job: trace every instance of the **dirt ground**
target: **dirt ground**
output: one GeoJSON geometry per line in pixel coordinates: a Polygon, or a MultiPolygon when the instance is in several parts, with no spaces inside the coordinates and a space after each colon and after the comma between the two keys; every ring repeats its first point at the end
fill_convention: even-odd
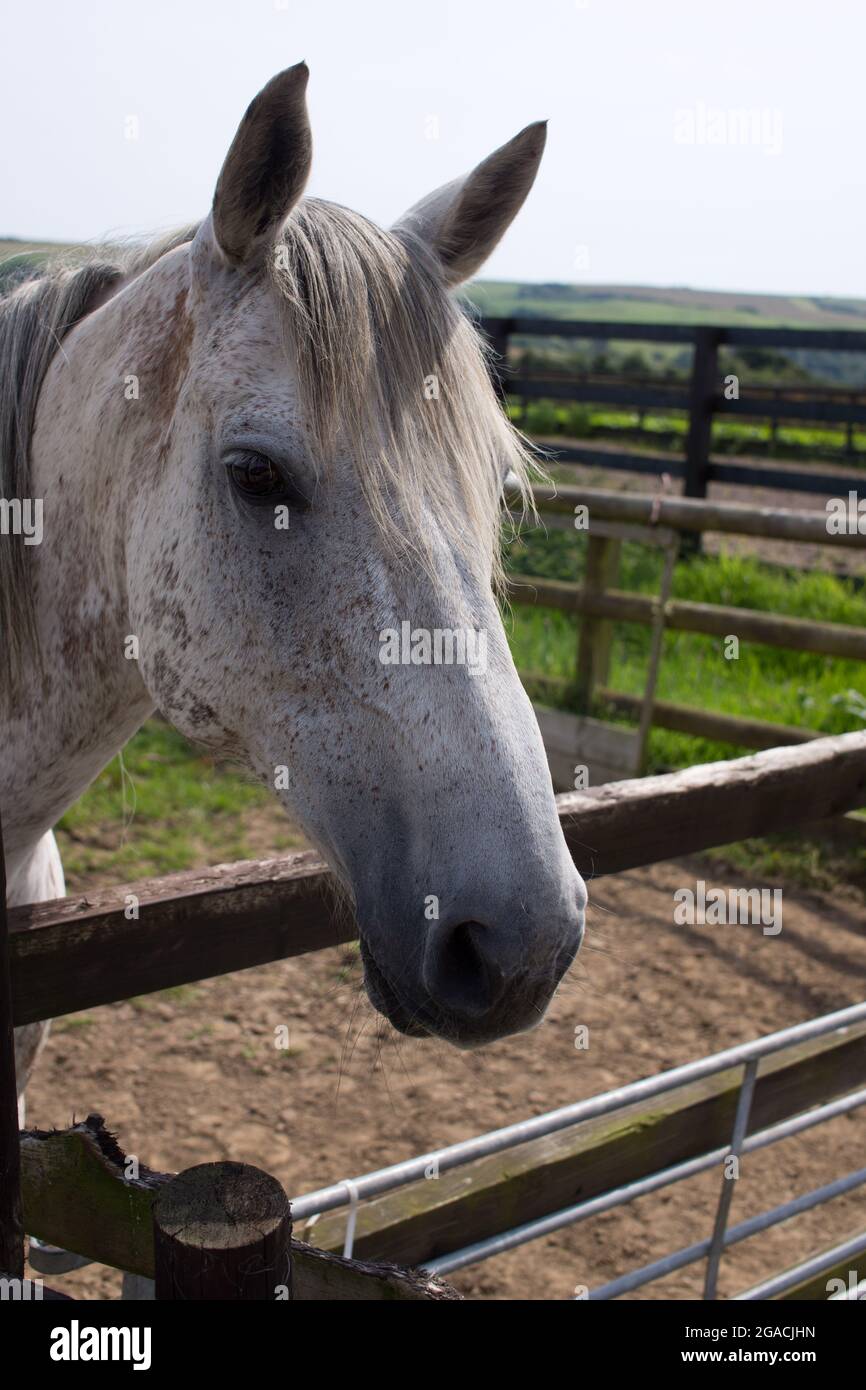
{"type": "MultiPolygon", "coordinates": [[[[294,1195],[579,1099],[862,999],[866,968],[866,903],[852,891],[823,895],[785,890],[782,934],[765,937],[756,926],[690,927],[673,923],[673,892],[702,878],[719,887],[728,883],[719,868],[696,859],[670,862],[596,881],[592,888],[587,943],[539,1030],[468,1055],[439,1044],[400,1040],[381,1023],[360,991],[360,965],[354,948],[339,948],[66,1018],[56,1024],[28,1096],[28,1124],[60,1128],[92,1111],[103,1113],[125,1149],[153,1167],[173,1171],[207,1159],[234,1158],[272,1171],[294,1195]],[[291,1048],[275,1051],[273,1029],[288,1024],[291,1048]],[[574,1050],[577,1025],[589,1026],[589,1051],[574,1050]]],[[[714,1171],[452,1276],[465,1295],[486,1299],[565,1299],[578,1284],[593,1286],[710,1234],[720,1178],[714,1171]]],[[[858,1112],[744,1159],[730,1219],[736,1221],[864,1165],[866,1114],[858,1112]]],[[[862,1191],[835,1201],[734,1248],[723,1260],[720,1291],[727,1296],[866,1225],[862,1191]]],[[[55,1282],[85,1297],[117,1297],[119,1274],[92,1266],[55,1282]]],[[[681,1299],[699,1297],[703,1267],[694,1265],[634,1296],[681,1299]]]]}

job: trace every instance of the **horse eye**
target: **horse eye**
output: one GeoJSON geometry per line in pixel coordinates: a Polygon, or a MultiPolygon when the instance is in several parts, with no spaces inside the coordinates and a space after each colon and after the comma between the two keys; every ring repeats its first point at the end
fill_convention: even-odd
{"type": "Polygon", "coordinates": [[[309,505],[307,500],[271,459],[264,455],[250,451],[238,451],[227,457],[226,464],[232,484],[241,495],[253,501],[276,503],[282,501],[301,510],[309,505]]]}
{"type": "Polygon", "coordinates": [[[232,456],[227,465],[232,482],[239,491],[251,497],[267,497],[282,489],[283,483],[282,477],[273,462],[262,454],[246,453],[232,456]]]}

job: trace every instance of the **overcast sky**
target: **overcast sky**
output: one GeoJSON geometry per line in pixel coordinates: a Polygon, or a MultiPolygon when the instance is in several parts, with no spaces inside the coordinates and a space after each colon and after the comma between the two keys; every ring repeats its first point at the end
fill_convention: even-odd
{"type": "Polygon", "coordinates": [[[65,240],[165,229],[205,214],[225,151],[248,101],[275,71],[305,58],[316,153],[309,192],[350,205],[387,225],[423,193],[470,167],[532,119],[549,118],[549,143],[536,187],[514,226],[483,272],[487,278],[645,284],[866,296],[864,164],[866,4],[855,0],[523,0],[89,0],[39,0],[39,4],[7,6],[3,17],[4,70],[0,98],[0,235],[65,240]]]}

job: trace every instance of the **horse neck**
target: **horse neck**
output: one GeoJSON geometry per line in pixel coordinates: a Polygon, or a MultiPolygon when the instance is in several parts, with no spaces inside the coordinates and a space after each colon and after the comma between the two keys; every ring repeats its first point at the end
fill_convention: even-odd
{"type": "Polygon", "coordinates": [[[153,706],[130,651],[126,574],[127,504],[133,489],[145,488],[170,425],[177,388],[171,368],[182,369],[171,349],[186,307],[188,253],[183,249],[169,254],[91,314],[68,335],[49,368],[40,393],[33,442],[31,496],[43,499],[43,539],[30,551],[38,647],[13,704],[0,707],[0,792],[9,872],[14,870],[151,713],[153,706]]]}

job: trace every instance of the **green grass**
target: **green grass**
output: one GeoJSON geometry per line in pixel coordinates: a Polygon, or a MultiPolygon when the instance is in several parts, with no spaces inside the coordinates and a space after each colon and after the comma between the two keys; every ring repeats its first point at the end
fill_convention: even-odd
{"type": "Polygon", "coordinates": [[[866,847],[835,845],[830,841],[791,832],[743,841],[707,851],[706,855],[721,872],[764,884],[794,883],[804,888],[832,892],[843,882],[855,888],[866,898],[866,847]]]}
{"type": "MultiPolygon", "coordinates": [[[[560,405],[548,400],[530,401],[524,409],[512,402],[509,413],[521,430],[528,435],[562,436],[576,438],[605,438],[615,441],[618,435],[630,434],[623,447],[653,450],[659,448],[658,436],[673,436],[685,441],[689,423],[686,414],[646,414],[642,421],[636,410],[591,408],[585,405],[560,405]],[[639,431],[646,437],[635,439],[630,432],[639,431]]],[[[847,441],[844,428],[780,425],[773,441],[769,424],[717,419],[713,424],[711,450],[717,453],[760,453],[782,458],[787,454],[798,459],[808,452],[833,455],[846,468],[866,459],[866,442],[859,430],[854,437],[854,457],[842,456],[847,441]]]]}
{"type": "Polygon", "coordinates": [[[230,765],[221,764],[190,745],[179,733],[161,721],[151,720],[128,742],[121,757],[115,758],[59,823],[59,837],[64,866],[72,883],[109,868],[112,876],[122,881],[186,869],[197,863],[243,858],[251,855],[247,825],[249,813],[261,808],[274,815],[273,848],[285,848],[297,842],[287,818],[282,825],[274,796],[230,765]]]}
{"type": "MultiPolygon", "coordinates": [[[[682,632],[665,633],[657,694],[659,699],[806,728],[828,735],[866,729],[866,681],[861,663],[741,642],[738,660],[725,660],[722,639],[682,632]]],[[[857,626],[866,626],[866,596],[845,579],[831,574],[788,574],[747,555],[696,558],[676,565],[672,588],[674,597],[857,626]]],[[[844,880],[866,892],[866,847],[837,846],[818,839],[788,833],[721,848],[710,855],[721,865],[770,883],[783,879],[803,886],[829,888],[844,880]]],[[[508,622],[510,642],[518,667],[573,681],[578,635],[577,620],[557,611],[514,606],[508,622]]],[[[554,531],[545,537],[530,532],[509,547],[510,571],[576,582],[581,578],[585,554],[585,536],[554,531]]],[[[649,736],[648,771],[657,772],[743,755],[746,749],[653,727],[649,736]]],[[[651,630],[640,624],[617,624],[614,629],[609,685],[637,696],[644,693],[651,630]]],[[[660,585],[661,556],[647,547],[624,544],[619,588],[656,595],[660,585]]],[[[571,708],[573,685],[557,703],[571,708]]],[[[551,697],[528,682],[530,695],[551,697]]],[[[597,714],[625,722],[599,707],[597,714]]]]}

